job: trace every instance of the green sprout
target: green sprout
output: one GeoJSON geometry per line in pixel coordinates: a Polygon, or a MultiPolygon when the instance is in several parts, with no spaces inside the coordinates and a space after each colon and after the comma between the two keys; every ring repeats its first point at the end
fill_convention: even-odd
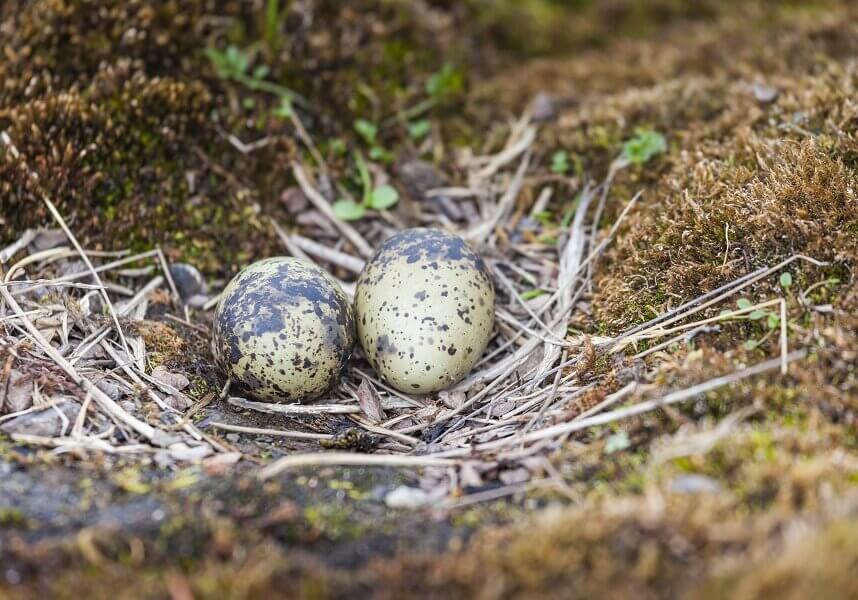
{"type": "MultiPolygon", "coordinates": [[[[744,342],[744,348],[747,350],[752,350],[758,347],[776,330],[780,327],[781,323],[780,316],[776,313],[760,309],[754,309],[745,318],[749,321],[764,321],[766,326],[767,332],[761,339],[749,339],[744,342]]],[[[739,298],[736,303],[737,307],[741,310],[746,310],[752,308],[752,302],[745,298],[739,298]]],[[[722,311],[722,314],[728,313],[731,311],[722,311]]]]}
{"type": "Polygon", "coordinates": [[[667,145],[664,136],[657,132],[650,130],[637,130],[636,136],[626,141],[623,148],[622,158],[632,164],[638,165],[642,165],[658,155],[664,153],[667,149],[667,145]]]}
{"type": "Polygon", "coordinates": [[[604,450],[605,454],[612,454],[628,448],[631,444],[628,433],[622,430],[609,437],[605,445],[604,450]]]}
{"type": "Polygon", "coordinates": [[[569,171],[570,166],[568,153],[563,150],[558,150],[552,155],[550,171],[554,174],[563,175],[569,171]]]}
{"type": "Polygon", "coordinates": [[[231,44],[226,50],[222,52],[214,48],[206,48],[206,54],[214,67],[219,78],[227,80],[236,79],[245,76],[249,68],[250,62],[249,56],[231,44]]]}
{"type": "Polygon", "coordinates": [[[431,129],[431,123],[425,119],[421,119],[408,125],[408,133],[411,138],[415,140],[419,140],[427,136],[431,129]]]}
{"type": "Polygon", "coordinates": [[[390,208],[398,202],[399,195],[396,189],[389,185],[373,186],[372,179],[365,161],[361,153],[357,152],[355,156],[355,162],[363,191],[362,196],[362,201],[358,203],[351,199],[340,199],[333,204],[334,213],[339,218],[346,221],[358,220],[364,217],[368,209],[382,211],[390,208]]]}
{"type": "Polygon", "coordinates": [[[461,72],[450,63],[446,63],[440,70],[431,76],[426,83],[426,91],[430,98],[437,102],[441,102],[461,92],[464,86],[464,78],[461,72]]]}
{"type": "Polygon", "coordinates": [[[205,53],[219,78],[228,81],[233,81],[240,84],[253,91],[259,91],[271,94],[281,99],[285,98],[290,100],[304,103],[305,101],[289,88],[267,80],[270,70],[266,65],[258,65],[251,72],[250,68],[251,62],[249,53],[242,50],[231,44],[223,51],[211,47],[206,49],[205,53]]]}
{"type": "Polygon", "coordinates": [[[378,136],[378,127],[376,124],[364,119],[357,119],[354,123],[354,128],[367,144],[371,146],[375,144],[378,136]]]}

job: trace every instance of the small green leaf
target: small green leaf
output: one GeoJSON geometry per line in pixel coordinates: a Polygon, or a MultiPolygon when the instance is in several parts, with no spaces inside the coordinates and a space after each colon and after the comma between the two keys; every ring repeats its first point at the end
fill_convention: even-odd
{"type": "Polygon", "coordinates": [[[366,205],[369,203],[372,190],[372,178],[365,160],[361,152],[356,150],[354,158],[358,172],[362,189],[362,203],[366,205]]]}
{"type": "Polygon", "coordinates": [[[258,65],[254,70],[252,74],[253,78],[258,80],[265,79],[269,73],[269,68],[265,65],[258,65]]]}
{"type": "Polygon", "coordinates": [[[667,145],[664,136],[657,132],[648,130],[639,130],[636,136],[625,142],[622,153],[622,157],[631,163],[638,165],[643,165],[654,157],[667,151],[667,145]]]}
{"type": "Polygon", "coordinates": [[[278,117],[284,119],[291,119],[294,114],[294,108],[291,99],[287,97],[281,97],[280,105],[273,111],[273,114],[278,117]]]}
{"type": "Polygon", "coordinates": [[[464,79],[461,73],[452,64],[447,63],[437,72],[430,77],[426,83],[426,91],[431,98],[437,101],[443,100],[459,92],[463,89],[464,79]]]}
{"type": "Polygon", "coordinates": [[[780,318],[773,314],[769,314],[767,318],[767,325],[769,329],[776,329],[780,324],[780,318]]]}
{"type": "Polygon", "coordinates": [[[334,138],[329,141],[328,146],[331,152],[336,155],[341,156],[345,155],[347,151],[347,145],[342,139],[338,138],[334,138]]]}
{"type": "Polygon", "coordinates": [[[423,119],[409,124],[408,129],[408,133],[411,138],[417,140],[424,138],[431,131],[431,123],[427,120],[423,119]]]}
{"type": "Polygon", "coordinates": [[[544,225],[548,225],[552,223],[553,216],[552,212],[548,210],[544,210],[533,214],[532,216],[537,220],[544,225]]]}
{"type": "Polygon", "coordinates": [[[365,207],[350,200],[344,199],[336,201],[333,205],[333,211],[337,217],[345,221],[357,220],[361,218],[365,215],[365,207]]]}
{"type": "Polygon", "coordinates": [[[621,431],[610,436],[607,441],[604,450],[605,454],[611,454],[625,449],[630,446],[630,441],[628,435],[625,431],[621,431]]]}
{"type": "Polygon", "coordinates": [[[378,127],[373,123],[364,119],[357,119],[354,124],[355,129],[358,133],[367,143],[371,145],[375,143],[378,133],[378,127]]]}
{"type": "Polygon", "coordinates": [[[784,289],[788,289],[792,284],[792,276],[790,272],[785,272],[779,277],[780,284],[784,289]]]}
{"type": "Polygon", "coordinates": [[[723,316],[722,317],[727,315],[730,314],[731,311],[729,309],[725,309],[721,311],[720,310],[719,316],[723,316]]]}
{"type": "Polygon", "coordinates": [[[565,174],[570,168],[567,151],[559,150],[552,155],[552,161],[550,169],[554,174],[565,174]]]}
{"type": "Polygon", "coordinates": [[[527,301],[541,296],[545,294],[545,291],[541,289],[533,289],[521,293],[520,295],[521,299],[527,301]]]}
{"type": "Polygon", "coordinates": [[[748,319],[754,321],[759,320],[766,316],[765,312],[761,310],[754,310],[748,315],[748,319]]]}
{"type": "Polygon", "coordinates": [[[747,340],[744,344],[744,348],[747,350],[752,350],[756,349],[759,343],[757,340],[747,340]]]}
{"type": "Polygon", "coordinates": [[[393,161],[393,154],[380,146],[373,146],[370,150],[369,155],[371,159],[382,162],[389,163],[393,161]]]}
{"type": "Polygon", "coordinates": [[[737,299],[736,305],[737,303],[738,308],[744,310],[749,308],[753,305],[752,304],[748,299],[742,298],[738,300],[737,299]]]}
{"type": "Polygon", "coordinates": [[[369,203],[370,207],[376,210],[383,210],[391,207],[397,203],[399,199],[398,191],[390,185],[383,185],[374,189],[371,193],[369,203]]]}

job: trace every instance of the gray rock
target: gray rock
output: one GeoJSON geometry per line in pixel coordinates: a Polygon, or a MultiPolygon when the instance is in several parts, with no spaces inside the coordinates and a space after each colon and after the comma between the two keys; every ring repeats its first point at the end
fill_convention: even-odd
{"type": "Polygon", "coordinates": [[[557,105],[553,97],[548,94],[541,92],[536,95],[531,103],[532,117],[535,122],[547,122],[555,120],[558,115],[557,105]]]}
{"type": "Polygon", "coordinates": [[[202,275],[198,269],[192,265],[185,263],[176,263],[170,266],[170,273],[182,300],[186,302],[194,296],[207,294],[208,287],[202,275]]]}
{"type": "Polygon", "coordinates": [[[8,434],[23,434],[48,437],[56,437],[63,433],[67,434],[71,427],[80,409],[80,405],[70,400],[66,400],[46,409],[22,415],[0,425],[0,430],[8,434]],[[65,426],[69,427],[64,433],[63,429],[65,426]],[[62,418],[61,414],[65,417],[67,421],[62,418]]]}
{"type": "Polygon", "coordinates": [[[426,194],[431,190],[447,186],[443,176],[433,164],[420,159],[412,159],[398,165],[396,169],[397,174],[404,185],[409,195],[418,202],[430,201],[435,203],[448,218],[455,221],[463,220],[464,215],[457,202],[447,196],[440,196],[430,197],[426,194]]]}
{"type": "Polygon", "coordinates": [[[678,493],[688,494],[711,493],[716,493],[720,492],[722,488],[719,482],[707,476],[695,474],[690,474],[677,477],[672,480],[669,485],[670,491],[678,493]]]}
{"type": "Polygon", "coordinates": [[[779,89],[759,83],[752,84],[752,92],[755,98],[759,103],[766,104],[774,102],[779,97],[779,89]]]}
{"type": "Polygon", "coordinates": [[[118,401],[126,395],[124,390],[117,384],[107,380],[101,380],[96,383],[96,387],[103,392],[114,401],[118,401]]]}
{"type": "Polygon", "coordinates": [[[399,508],[411,510],[415,510],[425,505],[429,502],[429,495],[421,489],[404,486],[399,486],[387,494],[385,498],[385,502],[389,508],[399,508]]]}

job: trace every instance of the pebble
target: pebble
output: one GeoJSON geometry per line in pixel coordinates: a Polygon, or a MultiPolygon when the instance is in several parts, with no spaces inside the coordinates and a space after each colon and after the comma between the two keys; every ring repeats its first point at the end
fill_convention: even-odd
{"type": "Polygon", "coordinates": [[[170,266],[170,274],[183,301],[187,302],[191,298],[198,295],[206,295],[208,291],[208,287],[202,275],[198,269],[192,265],[185,263],[175,263],[170,266]]]}
{"type": "Polygon", "coordinates": [[[387,494],[385,498],[386,505],[391,508],[398,508],[410,510],[415,510],[424,506],[429,502],[429,496],[423,490],[406,486],[399,486],[387,494]]]}
{"type": "Polygon", "coordinates": [[[720,492],[722,488],[719,482],[707,476],[695,474],[690,474],[677,477],[672,480],[669,485],[670,491],[678,493],[688,494],[711,493],[716,493],[720,492]]]}
{"type": "Polygon", "coordinates": [[[0,425],[0,430],[8,434],[22,434],[49,437],[55,437],[63,433],[64,426],[70,429],[80,409],[79,404],[66,400],[46,409],[19,416],[0,425]]]}

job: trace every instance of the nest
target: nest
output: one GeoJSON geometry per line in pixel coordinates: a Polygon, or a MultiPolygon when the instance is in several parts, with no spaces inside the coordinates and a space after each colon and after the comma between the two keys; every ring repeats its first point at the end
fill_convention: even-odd
{"type": "MultiPolygon", "coordinates": [[[[789,353],[786,318],[780,319],[780,357],[685,389],[665,392],[641,381],[640,360],[722,322],[745,319],[756,310],[784,315],[786,300],[779,298],[710,316],[712,307],[797,260],[819,263],[802,255],[752,272],[611,338],[585,334],[594,269],[641,194],[626,199],[625,207],[608,231],[599,229],[615,173],[628,165],[618,157],[603,182],[537,175],[530,169],[537,126],[527,113],[510,128],[509,138],[500,152],[484,156],[462,153],[458,161],[460,186],[451,186],[427,163],[413,161],[400,168],[400,177],[408,186],[413,209],[378,214],[354,224],[338,219],[331,206],[333,186],[327,169],[303,128],[303,140],[316,162],[314,169],[294,162],[293,173],[298,186],[283,197],[300,216],[301,236],[270,222],[289,254],[311,260],[339,277],[347,291],[376,246],[399,229],[414,226],[438,226],[463,236],[489,263],[497,288],[496,325],[490,346],[472,374],[448,391],[420,397],[400,393],[379,380],[361,356],[355,359],[332,396],[313,404],[266,404],[230,395],[228,381],[215,392],[191,397],[188,374],[150,367],[150,353],[138,328],[159,298],[167,307],[161,316],[205,336],[217,295],[192,301],[178,289],[162,251],[98,253],[83,248],[48,196],[41,198],[60,229],[28,232],[2,252],[3,275],[0,350],[4,354],[0,424],[40,412],[57,416],[41,434],[19,429],[11,435],[16,442],[54,448],[58,452],[152,455],[165,464],[209,460],[236,462],[243,456],[219,435],[219,431],[306,440],[309,450],[288,454],[260,468],[263,479],[301,465],[342,464],[430,467],[433,489],[452,490],[456,480],[474,481],[503,465],[501,494],[555,480],[541,458],[566,443],[573,433],[643,414],[763,372],[786,369],[801,353],[789,353]],[[237,410],[288,416],[301,426],[293,430],[222,423],[208,418],[196,425],[212,402],[226,403],[237,410]],[[539,221],[556,188],[577,197],[562,225],[547,226],[539,221]],[[521,197],[526,179],[528,189],[542,189],[538,197],[521,197]]],[[[38,188],[39,183],[6,134],[2,140],[38,188]]]]}

